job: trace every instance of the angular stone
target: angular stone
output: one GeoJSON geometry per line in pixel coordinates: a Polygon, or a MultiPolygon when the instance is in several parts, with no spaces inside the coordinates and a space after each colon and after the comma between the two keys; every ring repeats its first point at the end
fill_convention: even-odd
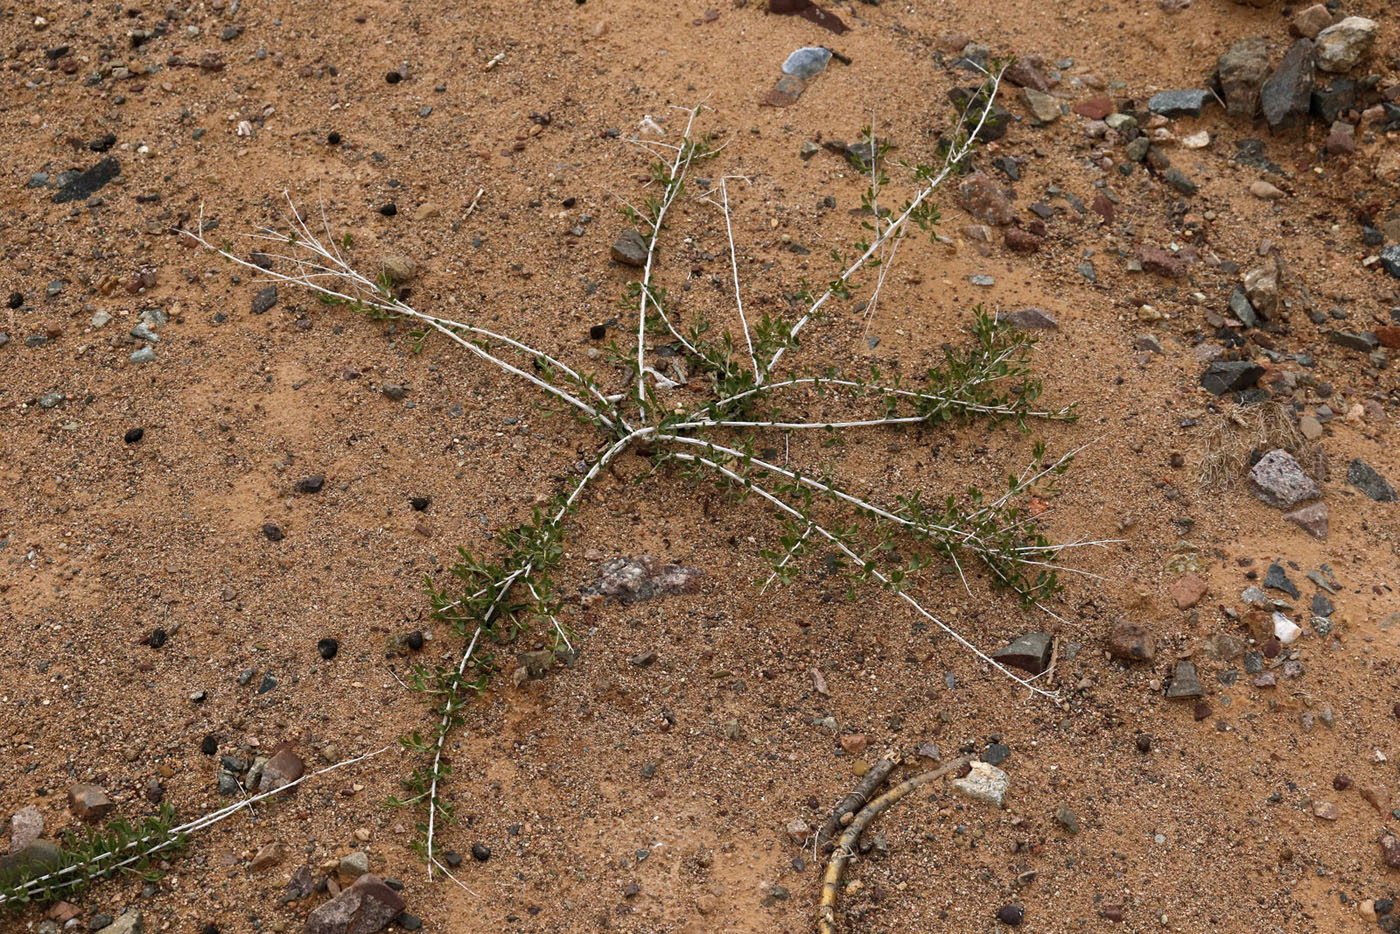
{"type": "Polygon", "coordinates": [[[1266,39],[1262,37],[1251,37],[1236,42],[1218,61],[1217,74],[1228,115],[1239,118],[1251,118],[1259,111],[1261,88],[1269,72],[1269,56],[1266,39]]]}
{"type": "Polygon", "coordinates": [[[19,851],[0,858],[0,887],[9,887],[24,879],[42,874],[60,866],[64,858],[62,848],[50,841],[35,840],[19,851]]]}
{"type": "Polygon", "coordinates": [[[1354,153],[1357,147],[1355,135],[1356,126],[1341,120],[1337,120],[1331,126],[1325,145],[1326,151],[1332,155],[1346,155],[1354,153]]]}
{"type": "Polygon", "coordinates": [[[975,760],[970,767],[970,772],[965,777],[953,780],[953,784],[955,788],[973,798],[993,805],[998,808],[1003,807],[1005,794],[1009,789],[1009,777],[1005,772],[985,762],[975,760]]]}
{"type": "Polygon", "coordinates": [[[1041,124],[1049,124],[1059,119],[1061,115],[1059,101],[1051,95],[1031,88],[1023,87],[1020,92],[1020,98],[1034,120],[1041,124]]]}
{"type": "Polygon", "coordinates": [[[369,872],[369,863],[367,854],[361,850],[357,850],[340,858],[337,869],[337,874],[343,884],[347,884],[369,872]]]}
{"type": "Polygon", "coordinates": [[[275,306],[278,300],[278,291],[276,285],[269,285],[256,293],[251,302],[250,310],[252,314],[260,315],[268,311],[275,306]]]}
{"type": "Polygon", "coordinates": [[[1174,699],[1191,699],[1203,697],[1205,692],[1197,674],[1194,664],[1188,660],[1177,661],[1172,680],[1166,691],[1166,697],[1174,699]]]}
{"type": "Polygon", "coordinates": [[[1057,320],[1051,313],[1039,307],[1031,306],[1007,313],[998,313],[996,321],[1006,323],[1018,329],[1025,330],[1049,330],[1054,331],[1060,329],[1057,320]]]}
{"type": "Polygon", "coordinates": [[[70,787],[68,794],[69,807],[73,814],[81,820],[94,821],[104,818],[114,809],[114,802],[104,790],[95,785],[80,783],[70,787]]]}
{"type": "Polygon", "coordinates": [[[1153,95],[1148,101],[1148,110],[1169,118],[1177,118],[1185,116],[1199,117],[1205,104],[1210,98],[1209,92],[1204,89],[1166,90],[1153,95]]]}
{"type": "Polygon", "coordinates": [[[10,853],[18,853],[35,841],[42,835],[45,825],[44,819],[40,811],[33,805],[29,805],[15,813],[10,820],[10,853]]]}
{"type": "Polygon", "coordinates": [[[1103,120],[1109,115],[1116,111],[1116,106],[1110,98],[1104,97],[1098,97],[1073,105],[1073,112],[1090,120],[1103,120]]]}
{"type": "Polygon", "coordinates": [[[1080,830],[1080,823],[1077,816],[1068,804],[1061,803],[1058,807],[1055,813],[1055,820],[1071,834],[1077,834],[1080,830]]]}
{"type": "Polygon", "coordinates": [[[1281,449],[1276,449],[1264,455],[1249,472],[1254,495],[1263,502],[1279,508],[1290,508],[1303,502],[1321,497],[1323,491],[1303,470],[1293,455],[1281,449]]]}
{"type": "Polygon", "coordinates": [[[782,73],[786,75],[792,75],[802,79],[814,77],[825,71],[832,57],[831,51],[823,47],[804,47],[796,50],[790,54],[781,66],[782,73]]]}
{"type": "Polygon", "coordinates": [[[1314,88],[1310,97],[1310,111],[1329,125],[1335,122],[1347,111],[1355,105],[1356,97],[1356,83],[1350,79],[1338,78],[1326,85],[1314,88]]]}
{"type": "Polygon", "coordinates": [[[1382,266],[1389,275],[1400,279],[1400,244],[1396,244],[1385,247],[1380,254],[1380,259],[1382,266]]]}
{"type": "Polygon", "coordinates": [[[1253,386],[1264,372],[1264,367],[1249,361],[1227,361],[1215,360],[1207,367],[1200,380],[1201,385],[1215,396],[1222,396],[1229,392],[1247,389],[1253,386]]]}
{"type": "Polygon", "coordinates": [[[1380,846],[1384,863],[1388,867],[1394,869],[1400,869],[1400,840],[1393,835],[1387,834],[1380,840],[1380,846]]]}
{"type": "Polygon", "coordinates": [[[301,778],[304,773],[304,762],[290,749],[284,748],[274,754],[263,767],[258,784],[259,792],[273,791],[301,778]]]}
{"type": "Polygon", "coordinates": [[[1195,574],[1188,574],[1174,580],[1168,587],[1168,591],[1173,601],[1179,609],[1188,609],[1195,606],[1208,593],[1208,584],[1195,574]]]}
{"type": "Polygon", "coordinates": [[[993,659],[1003,665],[1025,671],[1034,675],[1042,674],[1048,666],[1052,650],[1053,637],[1050,633],[1037,632],[1024,635],[1009,645],[994,653],[993,659]]]}
{"type": "Polygon", "coordinates": [[[1006,228],[1004,239],[1008,248],[1014,252],[1023,253],[1033,253],[1039,250],[1042,242],[1042,238],[1024,229],[1015,226],[1006,228]]]}
{"type": "Polygon", "coordinates": [[[1252,327],[1256,325],[1258,320],[1256,311],[1249,301],[1243,285],[1237,284],[1231,296],[1229,304],[1229,309],[1232,316],[1246,327],[1252,327]]]}
{"type": "Polygon", "coordinates": [[[1038,55],[1032,54],[1018,57],[1005,71],[1004,78],[1013,85],[1042,92],[1048,92],[1053,86],[1047,74],[1044,60],[1038,55]]]}
{"type": "Polygon", "coordinates": [[[1265,318],[1270,318],[1277,309],[1279,298],[1278,269],[1274,264],[1254,268],[1245,275],[1243,285],[1246,297],[1256,312],[1265,318]]]}
{"type": "Polygon", "coordinates": [[[259,872],[270,868],[278,864],[284,858],[284,849],[280,843],[274,842],[261,847],[249,863],[250,871],[259,872]]]}
{"type": "Polygon", "coordinates": [[[785,75],[764,95],[759,105],[779,108],[791,106],[798,100],[805,89],[805,83],[803,79],[794,75],[785,75]]]}
{"type": "Polygon", "coordinates": [[[1360,333],[1337,330],[1328,332],[1328,337],[1331,342],[1342,347],[1364,353],[1369,353],[1379,347],[1379,341],[1374,333],[1369,331],[1360,333]]]}
{"type": "Polygon", "coordinates": [[[580,590],[579,600],[586,605],[600,600],[613,599],[625,605],[654,598],[678,594],[693,594],[698,591],[703,572],[698,569],[660,561],[650,555],[637,557],[608,559],[597,566],[597,580],[580,590]]]}
{"type": "Polygon", "coordinates": [[[381,930],[405,909],[405,903],[399,894],[374,875],[364,874],[334,898],[320,905],[308,915],[304,928],[304,934],[372,934],[381,930]]]}
{"type": "Polygon", "coordinates": [[[1216,632],[1202,642],[1202,649],[1219,661],[1228,662],[1238,657],[1244,652],[1245,646],[1243,639],[1232,634],[1221,632],[1216,632]]]}
{"type": "Polygon", "coordinates": [[[611,258],[616,262],[626,265],[640,268],[645,266],[648,254],[647,243],[638,231],[627,229],[620,233],[610,249],[611,258]]]}
{"type": "Polygon", "coordinates": [[[89,169],[70,178],[52,197],[53,203],[63,203],[79,200],[86,200],[110,182],[120,174],[119,162],[113,157],[108,156],[89,169]]]}
{"type": "Polygon", "coordinates": [[[1290,22],[1290,31],[1293,35],[1312,39],[1316,39],[1319,33],[1331,25],[1334,17],[1324,4],[1315,4],[1295,14],[1290,22]]]}
{"type": "Polygon", "coordinates": [[[1264,583],[1264,587],[1286,593],[1296,600],[1300,597],[1300,591],[1287,575],[1285,570],[1279,563],[1275,562],[1269,566],[1264,583]]]}
{"type": "Polygon", "coordinates": [[[1198,185],[1177,167],[1171,167],[1164,172],[1162,178],[1171,187],[1179,193],[1187,197],[1193,197],[1198,191],[1198,185]]]}
{"type": "Polygon", "coordinates": [[[1015,209],[1001,188],[992,178],[981,172],[975,172],[964,179],[959,185],[958,192],[964,208],[977,219],[988,224],[1003,226],[1012,223],[1016,216],[1015,209]]]}
{"type": "Polygon", "coordinates": [[[1397,492],[1386,480],[1364,461],[1358,458],[1352,461],[1348,469],[1347,482],[1372,500],[1379,502],[1397,502],[1397,492]]]}
{"type": "Polygon", "coordinates": [[[1320,70],[1331,73],[1347,72],[1356,66],[1369,51],[1375,40],[1378,26],[1375,21],[1359,16],[1348,16],[1340,22],[1323,30],[1317,35],[1316,50],[1317,66],[1320,70]]]}
{"type": "Polygon", "coordinates": [[[1116,657],[1129,661],[1152,661],[1155,657],[1156,646],[1153,634],[1142,624],[1130,622],[1118,622],[1111,628],[1107,641],[1107,647],[1110,653],[1116,657]]]}
{"type": "Polygon", "coordinates": [[[1290,129],[1303,124],[1309,110],[1316,67],[1314,42],[1300,37],[1288,51],[1270,77],[1262,86],[1260,96],[1262,110],[1271,129],[1275,131],[1290,129]]]}
{"type": "Polygon", "coordinates": [[[1186,278],[1187,274],[1186,262],[1168,251],[1155,247],[1145,246],[1140,249],[1140,260],[1145,271],[1168,278],[1186,278]]]}

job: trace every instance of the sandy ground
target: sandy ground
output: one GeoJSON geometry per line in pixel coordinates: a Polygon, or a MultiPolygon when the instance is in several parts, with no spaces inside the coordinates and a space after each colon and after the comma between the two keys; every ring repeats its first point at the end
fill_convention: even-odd
{"type": "MultiPolygon", "coordinates": [[[[383,807],[418,760],[396,749],[239,815],[196,837],[151,892],[135,877],[104,882],[74,899],[87,919],[139,906],[148,931],[295,931],[322,894],[282,906],[288,876],[363,847],[429,931],[800,931],[812,928],[821,870],[785,833],[794,818],[816,823],[856,779],[836,735],[867,733],[872,751],[938,742],[946,755],[1003,742],[1012,789],[1002,812],[935,785],[882,819],[889,857],[856,861],[846,931],[993,931],[1000,906],[1024,905],[1027,931],[1102,930],[1119,907],[1124,931],[1338,931],[1368,928],[1355,903],[1395,894],[1377,842],[1398,821],[1362,800],[1359,786],[1395,789],[1397,504],[1371,502],[1344,482],[1353,457],[1400,483],[1395,373],[1331,342],[1306,311],[1342,308],[1357,331],[1390,322],[1397,282],[1364,264],[1357,205],[1395,211],[1398,191],[1373,173],[1395,140],[1364,129],[1354,157],[1326,157],[1321,125],[1280,137],[1213,107],[1172,132],[1210,131],[1209,148],[1166,151],[1201,188],[1188,200],[1141,170],[1123,177],[1072,114],[1043,129],[1021,119],[977,160],[1027,205],[1055,206],[1041,252],[1025,256],[963,236],[970,217],[942,191],[944,245],[910,239],[889,278],[866,342],[858,292],[810,329],[792,364],[917,373],[965,338],[973,308],[1048,308],[1061,322],[1034,356],[1051,404],[1079,403],[1076,424],[851,432],[842,447],[771,435],[792,463],[839,473],[854,491],[886,500],[918,487],[940,495],[1020,469],[1039,437],[1054,456],[1091,441],[1049,501],[1048,535],[1125,541],[1069,555],[1065,592],[1043,613],[935,566],[914,587],[930,609],[988,651],[1042,628],[1081,648],[1056,669],[1063,707],[1025,695],[878,590],[852,600],[814,557],[791,587],[758,593],[779,531],[764,507],[628,457],[594,487],[569,523],[559,584],[573,594],[603,557],[649,553],[705,571],[698,595],[566,610],[582,650],[575,664],[517,688],[500,679],[449,742],[458,821],[439,840],[461,854],[484,843],[493,855],[434,883],[410,847],[420,813],[383,807]],[[1314,354],[1331,396],[1299,388],[1302,411],[1364,409],[1324,427],[1331,537],[1316,542],[1244,490],[1203,491],[1195,473],[1205,433],[1231,407],[1200,390],[1194,352],[1267,241],[1286,269],[1284,322],[1247,348],[1314,354]],[[1311,600],[1307,571],[1328,563],[1339,582],[1333,635],[1297,643],[1303,675],[1262,690],[1202,649],[1213,633],[1248,634],[1239,593],[1277,559],[1311,600]],[[1175,244],[1215,255],[1178,281],[1128,270],[1140,247],[1175,244]],[[1117,620],[1144,622],[1160,641],[1154,664],[1129,666],[1103,651],[1117,620]],[[1230,160],[1245,137],[1265,139],[1283,201],[1248,194],[1261,172],[1230,160]],[[1178,656],[1196,659],[1212,713],[1161,696],[1178,656]],[[1180,611],[1167,587],[1189,570],[1210,584],[1205,600],[1180,611]],[[1112,225],[1048,189],[1091,202],[1100,180],[1120,198],[1112,225]],[[247,860],[270,841],[286,849],[279,865],[251,872],[247,860]],[[1024,160],[1014,186],[989,163],[1005,155],[1024,160]],[[1063,804],[1078,817],[1077,835],[1054,819],[1063,804]],[[1134,349],[1142,333],[1160,340],[1162,354],[1134,349]],[[1326,707],[1335,725],[1303,725],[1326,707]]],[[[220,806],[206,734],[224,755],[249,756],[291,740],[313,766],[373,750],[432,724],[426,703],[397,683],[413,661],[454,663],[462,641],[429,618],[421,587],[464,547],[492,554],[492,531],[522,522],[603,439],[531,390],[432,338],[419,353],[407,326],[349,315],[284,286],[271,312],[249,312],[261,282],[170,232],[203,214],[216,241],[279,222],[285,190],[371,270],[385,253],[417,261],[410,302],[514,334],[576,366],[618,376],[588,356],[590,325],[637,315],[619,303],[634,272],[608,259],[622,201],[646,197],[646,157],[625,142],[648,114],[676,138],[680,107],[706,102],[700,128],[729,144],[696,174],[747,176],[730,190],[747,309],[795,317],[789,294],[837,272],[828,254],[859,239],[862,177],[829,151],[801,160],[803,140],[854,139],[871,123],[900,160],[927,161],[950,122],[951,35],[1063,65],[1058,95],[1068,106],[1102,93],[1068,80],[1097,75],[1119,99],[1200,84],[1233,40],[1265,34],[1278,53],[1291,42],[1281,10],[1202,0],[1174,16],[1150,2],[841,5],[848,34],[748,6],[638,3],[245,3],[237,10],[51,3],[4,12],[0,291],[24,294],[0,318],[0,612],[7,650],[0,654],[0,816],[37,804],[50,834],[72,825],[64,793],[77,780],[105,786],[128,819],[151,813],[150,782],[186,817],[220,806]],[[96,164],[88,143],[111,133],[122,176],[90,202],[57,203],[29,178],[96,164]],[[817,42],[845,54],[789,108],[759,107],[790,50],[817,42]],[[152,363],[131,364],[141,311],[167,313],[152,363]],[[134,48],[129,32],[164,23],[164,34],[134,48]],[[294,492],[307,474],[326,476],[319,495],[294,492]],[[412,629],[431,638],[419,654],[399,642],[412,629]],[[147,266],[155,284],[125,288],[147,266]]],[[[660,276],[681,312],[733,320],[723,215],[688,196],[662,242],[660,276]]],[[[1385,3],[1347,7],[1383,25],[1368,69],[1395,82],[1396,26],[1385,3]]],[[[38,926],[39,909],[0,920],[12,931],[38,926]]],[[[909,176],[891,164],[891,199],[907,197],[909,176]]]]}

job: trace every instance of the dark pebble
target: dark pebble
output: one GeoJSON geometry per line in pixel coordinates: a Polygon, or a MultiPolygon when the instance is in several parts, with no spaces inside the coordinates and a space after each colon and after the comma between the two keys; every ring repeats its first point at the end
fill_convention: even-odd
{"type": "Polygon", "coordinates": [[[340,144],[342,139],[340,133],[333,131],[327,135],[327,143],[332,146],[336,146],[340,144]]]}
{"type": "Polygon", "coordinates": [[[391,71],[386,74],[386,81],[390,84],[398,84],[402,79],[402,74],[397,71],[391,71]]]}
{"type": "Polygon", "coordinates": [[[414,497],[409,500],[412,510],[421,512],[427,510],[430,500],[426,497],[414,497]]]}
{"type": "Polygon", "coordinates": [[[405,912],[397,916],[396,923],[405,930],[413,931],[421,928],[422,924],[422,920],[418,917],[405,912]]]}
{"type": "Polygon", "coordinates": [[[323,475],[317,474],[313,474],[305,477],[299,480],[293,485],[296,492],[308,494],[312,494],[320,492],[324,485],[325,479],[323,475]]]}
{"type": "Polygon", "coordinates": [[[279,526],[273,523],[265,523],[262,528],[263,533],[269,541],[275,542],[279,542],[285,538],[285,534],[279,526]]]}
{"type": "Polygon", "coordinates": [[[165,629],[158,628],[151,631],[147,639],[147,644],[153,649],[159,649],[168,641],[168,635],[165,629]]]}
{"type": "Polygon", "coordinates": [[[422,648],[424,641],[423,632],[415,630],[407,634],[404,639],[405,645],[410,649],[416,651],[422,648]]]}
{"type": "Polygon", "coordinates": [[[320,654],[323,659],[328,660],[332,659],[337,655],[339,647],[338,641],[333,638],[324,638],[319,641],[317,646],[320,654]]]}
{"type": "Polygon", "coordinates": [[[136,427],[127,430],[124,435],[124,441],[128,444],[134,444],[140,442],[144,436],[144,428],[140,427],[136,427]]]}
{"type": "Polygon", "coordinates": [[[218,747],[218,741],[216,736],[212,734],[208,734],[203,739],[201,745],[201,752],[206,755],[211,756],[217,753],[218,747]]]}
{"type": "Polygon", "coordinates": [[[1141,753],[1145,754],[1151,751],[1152,745],[1152,739],[1150,735],[1146,734],[1139,734],[1135,741],[1137,750],[1141,753]]]}
{"type": "Polygon", "coordinates": [[[449,851],[444,854],[444,860],[449,867],[458,867],[462,862],[462,855],[454,851],[449,851]]]}
{"type": "Polygon", "coordinates": [[[590,326],[589,333],[590,340],[601,340],[605,338],[606,334],[606,326],[601,324],[590,326]]]}
{"type": "Polygon", "coordinates": [[[88,143],[89,150],[100,153],[104,153],[110,150],[114,146],[117,141],[117,135],[109,133],[88,143]]]}
{"type": "Polygon", "coordinates": [[[473,858],[479,862],[484,862],[490,859],[491,854],[491,850],[483,844],[479,843],[472,844],[471,850],[473,858]]]}
{"type": "Polygon", "coordinates": [[[380,214],[387,217],[391,217],[397,215],[397,208],[396,204],[392,202],[388,202],[380,207],[378,210],[380,214]]]}
{"type": "Polygon", "coordinates": [[[1389,915],[1393,909],[1393,900],[1387,898],[1377,899],[1374,903],[1374,907],[1378,915],[1382,916],[1389,915]]]}
{"type": "Polygon", "coordinates": [[[204,926],[200,934],[220,934],[219,928],[215,925],[211,923],[204,926]]]}
{"type": "Polygon", "coordinates": [[[10,309],[18,309],[24,304],[25,298],[22,292],[12,292],[8,297],[7,304],[10,309]]]}
{"type": "Polygon", "coordinates": [[[1023,907],[1016,905],[1005,905],[998,910],[996,914],[997,920],[1003,924],[1010,926],[1018,926],[1024,921],[1024,911],[1023,907]]]}
{"type": "Polygon", "coordinates": [[[571,196],[565,199],[562,203],[563,207],[567,208],[571,208],[575,206],[576,202],[576,198],[571,196]]]}

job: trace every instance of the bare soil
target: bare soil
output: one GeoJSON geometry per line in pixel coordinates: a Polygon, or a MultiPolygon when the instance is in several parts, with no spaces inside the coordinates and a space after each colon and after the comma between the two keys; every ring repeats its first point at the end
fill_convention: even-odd
{"type": "MultiPolygon", "coordinates": [[[[854,491],[886,501],[913,488],[954,493],[1021,468],[1039,437],[1054,456],[1087,442],[1042,519],[1051,537],[1125,540],[1076,552],[1052,617],[939,567],[913,585],[930,609],[989,652],[1026,631],[1049,630],[1081,648],[1056,668],[1064,706],[1027,696],[878,590],[854,599],[812,558],[794,585],[758,594],[779,531],[766,508],[630,457],[601,479],[570,522],[559,584],[574,593],[604,557],[649,554],[704,570],[700,594],[566,609],[581,646],[577,662],[517,688],[500,678],[449,742],[457,820],[439,843],[464,855],[481,842],[493,855],[432,883],[411,846],[420,812],[383,807],[418,760],[395,749],[239,815],[194,838],[149,895],[136,877],[103,882],[74,899],[83,915],[140,907],[148,931],[297,931],[323,894],[282,906],[287,877],[362,847],[431,931],[806,931],[813,925],[821,867],[786,835],[794,818],[816,825],[857,779],[837,735],[866,733],[871,755],[936,741],[947,756],[1004,742],[1012,788],[1002,812],[941,786],[906,799],[878,822],[890,854],[853,863],[847,931],[995,931],[1001,905],[1024,905],[1027,931],[1109,930],[1103,911],[1121,906],[1123,931],[1336,931],[1369,929],[1355,903],[1396,894],[1377,842],[1396,819],[1362,800],[1360,785],[1396,792],[1397,510],[1345,484],[1353,457],[1400,483],[1395,372],[1328,341],[1327,330],[1391,324],[1397,281],[1363,262],[1357,207],[1397,208],[1397,188],[1373,174],[1395,140],[1362,127],[1354,156],[1326,157],[1320,124],[1278,137],[1215,106],[1170,128],[1213,136],[1205,150],[1165,149],[1201,190],[1188,200],[1085,133],[1077,115],[1034,129],[1012,87],[1004,102],[1020,118],[977,162],[1028,205],[1057,207],[1038,254],[975,243],[951,188],[940,194],[947,243],[906,242],[865,341],[864,286],[809,330],[793,366],[870,367],[911,376],[966,339],[973,309],[1047,308],[1061,323],[1035,354],[1051,404],[1079,403],[1076,424],[849,432],[843,446],[775,433],[766,441],[808,471],[836,470],[854,491]],[[1301,412],[1338,411],[1323,431],[1331,537],[1318,543],[1246,490],[1205,491],[1194,471],[1205,434],[1232,406],[1202,391],[1196,346],[1262,252],[1280,258],[1289,308],[1272,332],[1243,349],[1311,353],[1331,396],[1300,384],[1301,412]],[[1264,690],[1201,648],[1218,631],[1249,637],[1239,593],[1277,559],[1300,587],[1301,675],[1264,690]],[[1132,666],[1106,656],[1103,639],[1116,620],[1144,622],[1160,641],[1156,662],[1132,666]],[[1328,563],[1340,584],[1329,638],[1308,626],[1309,570],[1328,563]],[[1188,281],[1128,270],[1143,246],[1194,246],[1188,281]],[[1246,137],[1264,138],[1284,200],[1251,197],[1259,171],[1230,160],[1246,137]],[[1212,712],[1162,697],[1177,658],[1196,660],[1212,712]],[[1177,609],[1167,587],[1192,567],[1211,587],[1195,608],[1177,609]],[[1093,201],[1099,179],[1120,198],[1112,225],[1046,189],[1093,201]],[[270,841],[286,848],[278,866],[251,872],[248,859],[270,841]],[[1348,319],[1316,326],[1306,312],[1336,308],[1348,319]],[[1024,159],[1013,184],[989,160],[1024,159]],[[1075,835],[1054,819],[1063,804],[1079,818],[1075,835]],[[1164,353],[1135,350],[1139,334],[1156,335],[1164,353]],[[1326,707],[1335,725],[1303,725],[1326,707]]],[[[801,279],[825,282],[859,236],[863,177],[829,151],[801,160],[803,140],[856,139],[866,123],[896,144],[891,158],[927,163],[950,123],[956,35],[1007,53],[1063,60],[1062,102],[1199,86],[1235,39],[1264,34],[1278,56],[1291,40],[1281,9],[1202,0],[1174,15],[1151,3],[843,3],[844,35],[764,7],[622,1],[337,4],[245,0],[239,8],[57,3],[2,13],[0,291],[25,295],[0,318],[0,556],[0,817],[36,803],[53,834],[72,825],[65,790],[79,780],[106,787],[128,819],[152,812],[150,781],[186,817],[220,806],[206,734],[231,756],[293,742],[313,767],[372,750],[432,725],[425,701],[399,684],[412,662],[455,663],[462,641],[426,615],[423,576],[442,574],[460,546],[492,555],[493,531],[522,523],[602,442],[594,430],[437,338],[418,351],[407,326],[349,315],[284,286],[271,312],[249,311],[261,283],[171,232],[203,215],[218,240],[280,222],[284,190],[370,270],[388,253],[417,261],[410,302],[514,334],[618,381],[589,351],[588,327],[617,317],[623,346],[637,313],[619,303],[633,271],[609,260],[622,202],[646,198],[646,157],[626,142],[648,114],[675,139],[679,106],[708,105],[700,125],[728,147],[695,174],[748,176],[730,187],[746,308],[790,316],[801,279]],[[28,178],[96,164],[87,143],[112,133],[122,175],[89,202],[56,203],[28,178]],[[815,43],[844,53],[790,108],[759,107],[788,52],[815,43]],[[130,328],[152,307],[168,313],[152,363],[132,364],[130,328]],[[135,48],[128,32],[165,21],[166,33],[135,48]],[[319,495],[292,489],[307,474],[327,477],[319,495]],[[125,285],[146,266],[157,281],[135,294],[125,285]],[[419,654],[399,642],[412,629],[431,637],[419,654]],[[1088,74],[1112,83],[1104,93],[1069,81],[1088,74]]],[[[661,279],[682,310],[732,322],[727,240],[720,212],[688,196],[661,245],[661,279]]],[[[1366,72],[1396,82],[1397,29],[1389,3],[1359,0],[1345,9],[1381,22],[1366,72]]],[[[891,163],[890,199],[903,201],[911,181],[891,163]]],[[[0,925],[30,931],[44,916],[35,908],[0,925]]]]}

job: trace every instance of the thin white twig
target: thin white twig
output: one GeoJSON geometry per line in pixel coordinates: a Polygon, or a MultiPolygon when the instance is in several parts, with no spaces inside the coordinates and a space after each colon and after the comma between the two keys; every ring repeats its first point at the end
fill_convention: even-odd
{"type": "Polygon", "coordinates": [[[755,354],[752,340],[743,307],[738,268],[727,193],[727,181],[731,178],[743,179],[747,183],[748,179],[743,176],[721,176],[720,183],[722,206],[728,239],[737,312],[744,334],[746,344],[756,379],[761,376],[755,354]]]}

